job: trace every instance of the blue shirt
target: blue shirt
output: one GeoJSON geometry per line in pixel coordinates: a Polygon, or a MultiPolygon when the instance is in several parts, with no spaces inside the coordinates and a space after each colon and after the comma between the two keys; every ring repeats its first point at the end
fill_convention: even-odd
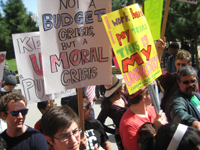
{"type": "Polygon", "coordinates": [[[172,73],[176,72],[177,70],[176,71],[175,60],[175,56],[171,55],[172,56],[169,56],[167,60],[167,64],[166,71],[172,73]],[[170,65],[170,59],[173,59],[172,60],[170,65]],[[171,71],[170,69],[171,67],[171,71]],[[171,57],[172,57],[173,58],[171,58],[171,57]]]}

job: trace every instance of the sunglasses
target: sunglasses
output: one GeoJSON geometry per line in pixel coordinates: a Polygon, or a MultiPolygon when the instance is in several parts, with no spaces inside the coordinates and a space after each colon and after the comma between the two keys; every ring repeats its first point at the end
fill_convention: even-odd
{"type": "Polygon", "coordinates": [[[178,63],[175,65],[180,66],[186,66],[188,64],[184,64],[178,63]]]}
{"type": "Polygon", "coordinates": [[[10,114],[14,117],[17,117],[19,115],[19,111],[22,115],[23,116],[24,116],[28,113],[28,109],[21,109],[23,110],[19,110],[9,111],[5,111],[8,113],[12,113],[10,114]]]}
{"type": "Polygon", "coordinates": [[[186,85],[190,83],[193,84],[194,84],[198,81],[194,79],[195,80],[189,80],[191,81],[185,80],[187,81],[181,81],[182,83],[186,85]]]}
{"type": "Polygon", "coordinates": [[[91,102],[90,102],[86,105],[82,107],[86,108],[88,111],[91,105],[91,102]]]}

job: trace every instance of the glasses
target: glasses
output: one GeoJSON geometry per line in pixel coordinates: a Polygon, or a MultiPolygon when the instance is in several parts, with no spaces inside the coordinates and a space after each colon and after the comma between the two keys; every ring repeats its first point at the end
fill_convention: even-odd
{"type": "Polygon", "coordinates": [[[88,111],[91,105],[91,102],[90,102],[86,105],[82,107],[86,108],[88,111]]]}
{"type": "Polygon", "coordinates": [[[186,66],[188,64],[184,64],[178,63],[175,65],[180,66],[186,66]]]}
{"type": "Polygon", "coordinates": [[[62,142],[66,142],[66,141],[70,140],[70,139],[72,135],[76,138],[78,138],[80,135],[82,131],[81,129],[77,129],[73,131],[71,135],[64,135],[63,137],[59,138],[53,137],[53,138],[58,140],[62,142]]]}
{"type": "Polygon", "coordinates": [[[17,117],[19,115],[19,111],[22,115],[23,116],[24,116],[28,113],[28,109],[21,109],[23,110],[19,110],[9,111],[5,111],[8,113],[12,113],[10,114],[14,117],[17,117]]]}
{"type": "Polygon", "coordinates": [[[189,80],[191,81],[185,80],[187,81],[181,81],[182,83],[186,85],[190,83],[193,84],[197,83],[197,80],[193,79],[195,80],[189,80]]]}

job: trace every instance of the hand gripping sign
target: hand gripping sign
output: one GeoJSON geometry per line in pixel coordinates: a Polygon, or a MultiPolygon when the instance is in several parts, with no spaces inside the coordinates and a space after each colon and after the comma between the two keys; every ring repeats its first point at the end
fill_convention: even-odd
{"type": "Polygon", "coordinates": [[[124,79],[128,88],[129,94],[132,94],[150,83],[161,75],[161,71],[159,61],[157,55],[156,49],[154,43],[149,27],[145,18],[137,3],[133,5],[129,6],[121,9],[102,16],[102,19],[105,27],[114,52],[124,79]]]}

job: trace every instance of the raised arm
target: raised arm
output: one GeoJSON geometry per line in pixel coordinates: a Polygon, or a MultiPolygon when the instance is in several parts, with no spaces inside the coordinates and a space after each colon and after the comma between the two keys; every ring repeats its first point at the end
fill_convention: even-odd
{"type": "Polygon", "coordinates": [[[160,61],[161,63],[161,57],[165,47],[165,36],[164,39],[160,39],[156,42],[156,46],[158,57],[158,58],[160,61]]]}

